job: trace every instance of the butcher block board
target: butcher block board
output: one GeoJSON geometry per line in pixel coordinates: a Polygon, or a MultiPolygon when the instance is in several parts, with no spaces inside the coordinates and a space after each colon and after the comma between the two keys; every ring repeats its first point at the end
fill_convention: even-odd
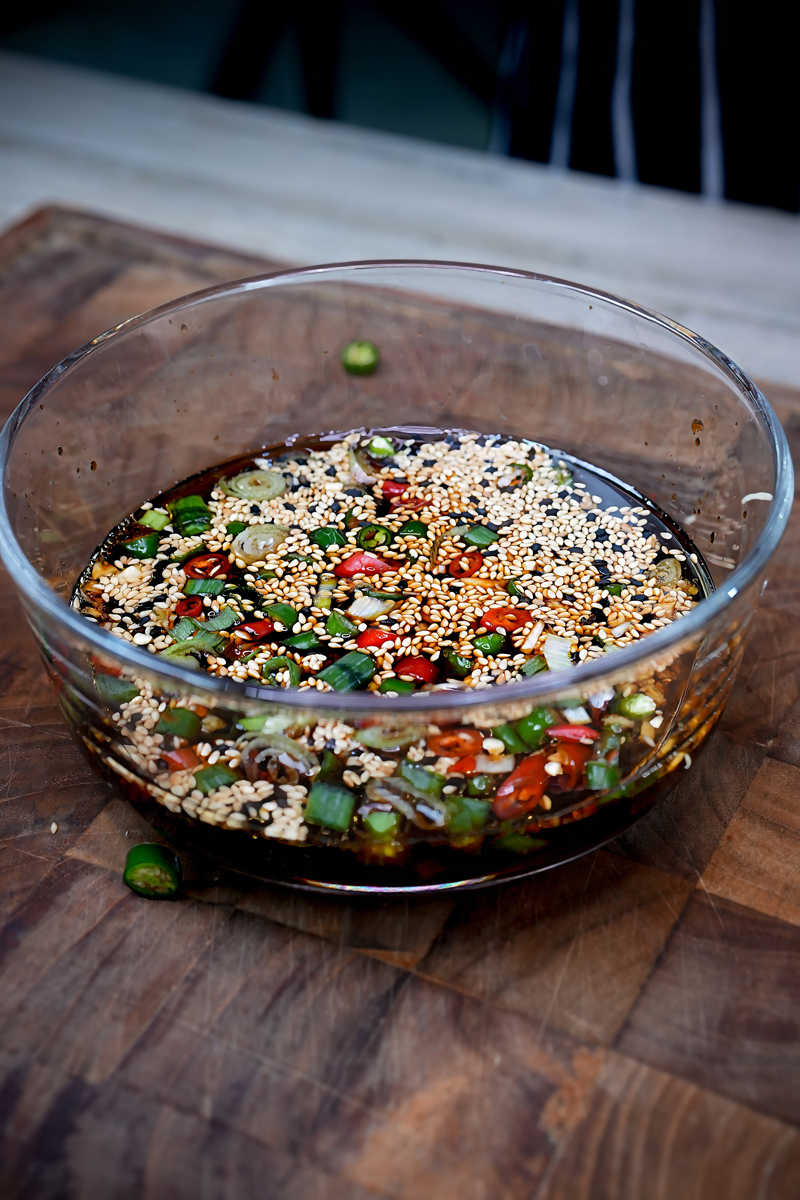
{"type": "MultiPolygon", "coordinates": [[[[92,774],[65,729],[7,577],[0,593],[0,783],[0,1195],[6,1200],[368,1200],[795,1200],[800,1192],[800,510],[777,554],[734,693],[705,753],[670,798],[615,843],[551,874],[460,897],[384,901],[313,895],[255,885],[187,860],[185,899],[169,904],[146,902],[128,891],[119,878],[128,847],[150,835],[139,814],[92,774]]],[[[0,406],[4,420],[32,384],[71,349],[134,313],[208,285],[272,269],[274,264],[54,207],[41,211],[0,238],[0,406]]],[[[800,448],[800,393],[765,385],[795,452],[800,448]]]]}

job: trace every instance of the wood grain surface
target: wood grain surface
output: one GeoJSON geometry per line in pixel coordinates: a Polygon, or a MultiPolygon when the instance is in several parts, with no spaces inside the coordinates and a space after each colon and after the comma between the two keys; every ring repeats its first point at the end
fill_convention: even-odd
{"type": "MultiPolygon", "coordinates": [[[[91,774],[63,725],[6,577],[0,595],[0,872],[0,1195],[6,1200],[369,1200],[796,1200],[800,1190],[800,527],[798,512],[776,558],[733,696],[704,756],[670,798],[614,844],[548,876],[458,897],[391,902],[309,895],[244,883],[187,860],[185,898],[171,905],[142,901],[120,883],[126,850],[150,834],[140,815],[91,774]]],[[[0,240],[0,407],[4,418],[40,375],[78,344],[136,311],[214,282],[268,269],[270,264],[63,210],[44,210],[0,240]]],[[[800,446],[800,393],[765,386],[795,450],[800,446]]]]}

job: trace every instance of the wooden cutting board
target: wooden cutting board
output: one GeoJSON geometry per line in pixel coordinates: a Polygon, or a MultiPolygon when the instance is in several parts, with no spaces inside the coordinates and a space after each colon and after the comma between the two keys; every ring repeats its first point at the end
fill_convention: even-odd
{"type": "MultiPolygon", "coordinates": [[[[388,903],[324,897],[242,884],[189,863],[187,897],[176,904],[153,904],[134,897],[119,880],[127,848],[146,831],[139,816],[92,775],[66,732],[7,579],[0,595],[0,781],[0,1193],[5,1199],[336,1200],[657,1200],[797,1200],[800,1184],[800,510],[777,556],[734,694],[702,760],[667,801],[618,842],[561,870],[532,880],[460,897],[388,903]]],[[[0,404],[3,420],[36,379],[72,348],[131,314],[208,284],[270,269],[273,264],[66,210],[48,208],[0,238],[0,404]]],[[[766,386],[795,450],[800,444],[800,393],[766,386]]]]}

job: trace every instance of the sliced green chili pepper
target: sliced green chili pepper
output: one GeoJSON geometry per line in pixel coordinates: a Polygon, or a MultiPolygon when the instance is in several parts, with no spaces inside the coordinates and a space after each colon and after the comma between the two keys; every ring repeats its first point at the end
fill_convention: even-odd
{"type": "Polygon", "coordinates": [[[533,676],[549,669],[546,659],[541,655],[537,655],[522,666],[520,673],[526,676],[533,676]]]}
{"type": "Polygon", "coordinates": [[[611,596],[620,596],[623,589],[623,584],[618,582],[605,585],[603,589],[611,596]]]}
{"type": "Polygon", "coordinates": [[[497,839],[493,844],[495,849],[521,855],[526,855],[537,849],[547,846],[546,840],[531,837],[523,834],[509,833],[497,839]]]}
{"type": "Polygon", "coordinates": [[[124,883],[133,891],[144,898],[161,899],[170,899],[175,897],[179,891],[181,880],[181,868],[178,858],[166,848],[160,845],[148,843],[143,843],[131,848],[126,857],[126,862],[122,877],[124,883]]]}
{"type": "Polygon", "coordinates": [[[398,531],[397,536],[406,537],[410,536],[421,537],[427,536],[428,526],[422,522],[417,520],[408,520],[402,525],[398,531]]]}
{"type": "Polygon", "coordinates": [[[297,651],[308,652],[321,649],[322,644],[313,631],[306,631],[285,639],[283,644],[288,647],[297,651]]]}
{"type": "Polygon", "coordinates": [[[522,594],[517,586],[518,580],[515,578],[510,578],[506,584],[506,592],[513,597],[520,597],[522,594]]]}
{"type": "Polygon", "coordinates": [[[139,524],[148,526],[154,530],[159,531],[163,530],[170,522],[170,514],[154,509],[146,511],[139,520],[139,524]]]}
{"type": "Polygon", "coordinates": [[[288,671],[289,677],[289,686],[295,687],[299,685],[301,678],[300,668],[296,662],[286,656],[282,655],[271,658],[264,663],[261,669],[262,678],[269,682],[273,676],[283,671],[288,671]]]}
{"type": "Polygon", "coordinates": [[[333,637],[353,637],[358,631],[358,626],[349,619],[345,614],[338,610],[333,610],[328,618],[326,625],[326,630],[329,635],[333,637]]]}
{"type": "Polygon", "coordinates": [[[398,770],[398,775],[420,792],[428,796],[436,798],[441,796],[443,787],[447,784],[447,778],[443,775],[432,771],[408,759],[403,759],[400,764],[398,770]]]}
{"type": "Polygon", "coordinates": [[[349,374],[365,375],[372,374],[378,366],[380,355],[379,348],[369,341],[354,341],[346,345],[342,353],[342,365],[349,374]]]}
{"type": "Polygon", "coordinates": [[[453,797],[448,804],[448,815],[445,827],[448,835],[461,835],[478,831],[484,827],[492,802],[466,796],[453,797]]]}
{"type": "Polygon", "coordinates": [[[319,771],[315,777],[315,783],[329,782],[337,779],[340,783],[343,769],[340,759],[330,750],[325,749],[323,753],[319,771]]]}
{"type": "Polygon", "coordinates": [[[249,527],[246,522],[235,520],[226,524],[226,534],[232,539],[249,527]]]}
{"type": "Polygon", "coordinates": [[[298,619],[298,613],[293,607],[286,603],[278,602],[266,606],[262,609],[268,616],[284,625],[287,630],[291,630],[298,619]]]}
{"type": "Polygon", "coordinates": [[[219,595],[223,590],[225,586],[225,582],[223,578],[210,579],[208,578],[188,578],[182,589],[186,596],[197,595],[207,595],[212,596],[219,595]]]}
{"type": "Polygon", "coordinates": [[[198,714],[188,709],[177,707],[173,709],[166,709],[160,715],[159,720],[155,728],[156,733],[176,736],[188,740],[192,740],[199,734],[201,727],[201,719],[198,714]]]}
{"type": "Polygon", "coordinates": [[[472,660],[464,656],[460,655],[451,647],[445,647],[442,652],[442,656],[448,664],[453,674],[459,678],[463,678],[470,674],[473,668],[472,660]]]}
{"type": "Polygon", "coordinates": [[[95,683],[98,691],[107,704],[117,706],[129,701],[139,694],[139,689],[128,680],[114,676],[98,673],[95,678],[95,683]]]}
{"type": "Polygon", "coordinates": [[[560,717],[550,709],[542,707],[536,709],[528,716],[515,723],[515,731],[531,750],[537,749],[544,738],[545,732],[548,727],[558,724],[560,717]]]}
{"type": "Polygon", "coordinates": [[[370,453],[377,457],[389,457],[393,455],[395,451],[395,447],[391,439],[380,435],[375,435],[370,441],[368,447],[370,453]]]}
{"type": "Polygon", "coordinates": [[[490,796],[494,794],[496,790],[496,784],[490,775],[475,775],[468,779],[466,786],[466,796],[481,797],[490,796]]]}
{"type": "Polygon", "coordinates": [[[590,789],[600,791],[618,787],[621,777],[620,768],[601,761],[588,761],[585,767],[586,786],[590,789]]]}
{"type": "Polygon", "coordinates": [[[352,651],[317,674],[316,678],[328,683],[336,692],[345,692],[357,689],[371,680],[376,672],[376,665],[371,655],[356,651],[352,651]]]}
{"type": "Polygon", "coordinates": [[[415,689],[413,682],[409,680],[402,680],[398,678],[387,678],[382,681],[378,688],[379,694],[395,693],[399,695],[413,693],[415,689]]]}
{"type": "Polygon", "coordinates": [[[477,650],[487,654],[495,654],[502,650],[505,644],[505,637],[498,633],[494,632],[489,634],[479,636],[473,639],[473,644],[477,650]]]}
{"type": "Polygon", "coordinates": [[[355,508],[350,508],[346,513],[344,519],[345,528],[349,531],[353,529],[358,523],[358,519],[355,513],[355,508]]]}
{"type": "Polygon", "coordinates": [[[192,536],[203,532],[211,526],[211,512],[200,495],[190,495],[174,501],[167,506],[172,518],[172,522],[178,532],[183,536],[192,536]]]}
{"type": "Polygon", "coordinates": [[[381,547],[387,546],[393,541],[393,534],[389,529],[377,524],[367,524],[362,528],[357,536],[357,543],[362,549],[369,550],[375,550],[381,547]]]}
{"type": "MultiPolygon", "coordinates": [[[[277,571],[262,569],[257,572],[256,577],[257,579],[266,580],[271,580],[277,578],[277,571]]],[[[263,598],[259,592],[259,596],[262,600],[263,598]]]]}
{"type": "Polygon", "coordinates": [[[527,753],[529,749],[527,742],[523,741],[522,739],[511,724],[506,724],[492,729],[492,736],[502,741],[507,751],[512,754],[527,753]]]}
{"type": "Polygon", "coordinates": [[[238,773],[226,765],[218,763],[201,769],[194,772],[195,786],[205,795],[220,787],[234,783],[239,779],[238,773]]]}
{"type": "Polygon", "coordinates": [[[364,819],[365,826],[378,840],[392,840],[399,830],[401,819],[398,813],[373,810],[364,819]]]}
{"type": "Polygon", "coordinates": [[[316,530],[311,535],[312,539],[321,549],[326,549],[331,546],[343,546],[347,544],[346,540],[338,528],[334,526],[327,526],[316,530]]]}
{"type": "Polygon", "coordinates": [[[324,826],[340,832],[346,832],[350,826],[355,802],[355,795],[346,788],[322,782],[315,782],[312,787],[306,804],[304,818],[307,823],[324,826]]]}
{"type": "Polygon", "coordinates": [[[632,719],[642,719],[653,713],[657,706],[652,698],[642,693],[638,693],[619,699],[614,707],[622,715],[632,719]]]}
{"type": "Polygon", "coordinates": [[[487,527],[483,525],[477,525],[469,528],[466,532],[461,535],[461,540],[470,545],[477,547],[485,547],[499,540],[498,534],[487,527]]]}
{"type": "Polygon", "coordinates": [[[154,533],[140,536],[121,541],[117,548],[120,552],[132,557],[142,559],[155,557],[158,551],[159,539],[158,533],[154,533]]]}

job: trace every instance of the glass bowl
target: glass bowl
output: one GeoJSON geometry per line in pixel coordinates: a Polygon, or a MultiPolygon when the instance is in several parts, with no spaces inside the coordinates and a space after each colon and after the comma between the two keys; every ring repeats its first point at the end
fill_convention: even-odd
{"type": "Polygon", "coordinates": [[[70,728],[96,770],[115,782],[170,842],[210,854],[234,871],[304,887],[388,893],[480,885],[553,867],[616,836],[666,793],[695,757],[724,708],[772,556],[789,516],[794,478],[780,423],[756,387],[722,352],[672,321],[608,294],[532,273],[457,263],[368,261],[283,272],[208,289],[126,321],[71,354],[33,388],[3,429],[0,546],[70,728]],[[682,619],[600,659],[485,690],[436,691],[404,697],[290,691],[192,673],[116,636],[74,612],[67,601],[78,577],[105,533],[147,498],[212,465],[291,438],[357,429],[463,429],[531,438],[617,478],[689,534],[707,562],[714,589],[682,619]],[[627,693],[648,687],[663,691],[664,720],[627,760],[620,786],[560,803],[485,836],[451,836],[436,830],[400,854],[360,843],[350,848],[275,840],[243,811],[174,792],[156,758],[143,752],[107,680],[131,680],[144,698],[192,706],[233,731],[259,726],[310,737],[337,722],[353,730],[376,729],[407,743],[422,726],[491,728],[518,720],[539,706],[585,704],[609,687],[627,693]],[[368,339],[381,347],[381,366],[373,376],[348,376],[341,367],[341,349],[353,339],[368,339]]]}

